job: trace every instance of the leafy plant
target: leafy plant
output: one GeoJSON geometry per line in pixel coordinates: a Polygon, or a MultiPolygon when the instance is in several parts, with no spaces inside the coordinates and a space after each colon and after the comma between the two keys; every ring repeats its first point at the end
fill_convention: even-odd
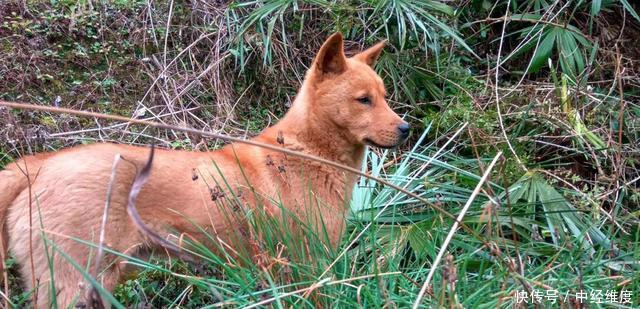
{"type": "MultiPolygon", "coordinates": [[[[516,54],[521,54],[534,49],[528,68],[528,72],[532,73],[536,72],[548,64],[548,59],[555,54],[559,62],[564,73],[574,78],[584,73],[586,60],[583,53],[591,47],[591,43],[585,37],[579,29],[574,26],[568,24],[566,25],[536,25],[525,28],[519,31],[521,39],[524,39],[531,34],[535,34],[528,44],[526,44],[520,48],[516,54]]],[[[522,18],[527,18],[533,20],[541,21],[542,16],[529,14],[524,15],[516,14],[511,19],[516,21],[522,18]]]]}
{"type": "Polygon", "coordinates": [[[439,31],[441,31],[455,41],[472,54],[474,54],[473,50],[466,43],[455,30],[439,20],[437,14],[442,14],[446,16],[453,16],[454,12],[453,8],[441,2],[432,0],[419,1],[413,0],[376,0],[371,2],[373,6],[373,10],[367,22],[371,22],[377,19],[378,28],[374,32],[384,29],[387,38],[396,38],[399,44],[400,49],[404,49],[410,40],[414,44],[422,45],[424,51],[429,49],[438,53],[440,41],[439,36],[439,31]]]}

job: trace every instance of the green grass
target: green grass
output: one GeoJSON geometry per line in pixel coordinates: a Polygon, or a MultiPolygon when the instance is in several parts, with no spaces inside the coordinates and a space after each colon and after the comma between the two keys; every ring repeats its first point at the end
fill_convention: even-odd
{"type": "MultiPolygon", "coordinates": [[[[212,249],[198,244],[185,245],[200,261],[192,263],[159,259],[141,260],[113,252],[140,268],[137,276],[126,281],[114,291],[115,298],[125,307],[148,305],[155,307],[251,306],[262,303],[279,307],[298,306],[308,307],[325,306],[369,307],[389,303],[404,307],[412,304],[452,223],[452,218],[424,204],[364,178],[355,187],[347,233],[337,252],[322,245],[323,237],[283,209],[283,216],[274,218],[257,209],[245,211],[247,231],[238,230],[237,238],[247,237],[263,251],[258,263],[248,255],[250,248],[236,245],[233,252],[223,246],[212,249]]],[[[637,279],[638,229],[626,236],[620,235],[621,231],[605,224],[607,219],[578,209],[536,172],[532,170],[507,189],[499,185],[500,173],[493,174],[483,193],[476,199],[448,248],[445,260],[436,273],[424,303],[427,307],[457,305],[465,307],[512,307],[517,301],[516,293],[553,290],[573,298],[582,291],[628,291],[634,295],[640,292],[637,279]],[[628,237],[627,243],[619,242],[623,237],[628,237]]],[[[426,142],[427,129],[411,151],[403,153],[396,165],[387,167],[383,164],[398,153],[387,151],[381,153],[367,152],[365,166],[375,176],[388,180],[453,213],[457,212],[470,196],[472,189],[480,178],[479,161],[459,158],[450,152],[455,142],[442,149],[426,142]]]]}
{"type": "MultiPolygon", "coordinates": [[[[194,263],[164,259],[160,253],[149,261],[121,256],[139,267],[136,274],[127,278],[112,294],[124,306],[148,305],[158,307],[250,306],[264,301],[275,307],[302,306],[349,307],[412,306],[454,220],[438,208],[456,215],[467,201],[492,157],[499,152],[505,153],[463,220],[435,274],[423,307],[513,307],[521,295],[556,290],[565,307],[575,303],[577,292],[630,292],[632,304],[590,304],[594,307],[638,307],[640,299],[640,205],[638,144],[640,128],[639,54],[633,43],[640,33],[636,8],[626,0],[569,2],[535,1],[324,1],[270,0],[191,4],[187,2],[148,3],[144,1],[81,2],[73,1],[32,2],[12,1],[1,7],[4,18],[0,23],[0,58],[13,60],[0,63],[0,98],[52,105],[61,97],[60,106],[138,117],[242,136],[254,134],[283,115],[319,45],[334,30],[344,33],[350,53],[385,38],[390,42],[376,67],[388,87],[390,104],[416,128],[408,147],[396,151],[368,152],[363,169],[411,191],[429,204],[363,178],[358,181],[351,201],[348,230],[338,250],[325,249],[309,229],[293,230],[260,212],[248,213],[247,235],[264,235],[256,240],[265,251],[263,265],[255,265],[239,243],[235,249],[245,253],[238,256],[225,248],[189,247],[201,259],[194,263]],[[464,123],[466,127],[452,138],[464,123]]],[[[103,140],[147,144],[153,140],[168,148],[194,149],[210,141],[174,132],[157,132],[65,116],[0,109],[0,167],[22,154],[103,140]]],[[[9,259],[12,304],[27,307],[30,295],[17,285],[15,261],[9,259]]]]}

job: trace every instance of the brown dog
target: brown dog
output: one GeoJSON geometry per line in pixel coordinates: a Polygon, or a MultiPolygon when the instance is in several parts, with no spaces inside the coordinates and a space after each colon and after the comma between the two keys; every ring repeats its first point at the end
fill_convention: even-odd
{"type": "MultiPolygon", "coordinates": [[[[81,266],[89,265],[96,250],[71,238],[78,238],[97,244],[108,188],[111,183],[109,219],[107,223],[105,244],[113,250],[132,253],[146,241],[127,215],[126,207],[130,189],[137,172],[146,162],[149,150],[145,148],[112,144],[96,144],[76,147],[56,152],[25,157],[0,172],[0,222],[3,226],[2,245],[13,253],[18,261],[25,286],[35,289],[32,278],[36,278],[39,307],[47,306],[52,277],[42,234],[81,266]],[[117,167],[115,181],[110,181],[115,154],[125,159],[117,167]]],[[[289,211],[312,221],[311,226],[324,226],[330,243],[335,247],[341,235],[350,195],[356,176],[322,164],[258,147],[241,144],[231,144],[219,150],[204,153],[167,150],[157,150],[149,178],[137,198],[137,211],[149,227],[164,236],[173,231],[197,238],[201,232],[193,224],[208,228],[208,232],[227,242],[238,225],[226,217],[218,205],[229,190],[245,191],[243,201],[248,205],[262,204],[269,213],[276,214],[281,210],[274,201],[280,202],[289,211]],[[314,213],[301,209],[310,199],[314,205],[314,213]]],[[[406,138],[410,126],[387,106],[383,81],[371,68],[384,46],[382,42],[350,58],[344,57],[342,36],[334,33],[321,47],[290,110],[278,124],[265,130],[253,140],[310,154],[356,168],[361,167],[365,146],[394,147],[406,138]]],[[[67,306],[81,295],[84,278],[61,254],[54,254],[52,264],[58,304],[67,306]]],[[[110,291],[118,281],[122,272],[118,263],[104,263],[107,267],[98,280],[110,291]]],[[[227,201],[222,203],[228,208],[237,207],[227,201]]]]}

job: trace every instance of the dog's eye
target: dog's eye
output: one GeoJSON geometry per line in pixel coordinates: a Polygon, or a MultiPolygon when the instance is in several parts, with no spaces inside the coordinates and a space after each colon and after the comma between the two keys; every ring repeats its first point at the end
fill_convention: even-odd
{"type": "Polygon", "coordinates": [[[357,101],[363,104],[369,105],[370,103],[371,105],[371,102],[369,98],[369,97],[366,96],[364,97],[357,98],[357,101]]]}

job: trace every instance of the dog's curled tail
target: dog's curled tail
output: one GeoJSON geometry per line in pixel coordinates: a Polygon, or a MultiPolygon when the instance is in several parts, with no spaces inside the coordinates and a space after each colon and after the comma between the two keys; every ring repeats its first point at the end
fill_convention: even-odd
{"type": "Polygon", "coordinates": [[[5,225],[7,218],[9,208],[18,195],[28,187],[28,178],[22,173],[13,169],[8,169],[4,170],[0,170],[0,258],[2,259],[0,262],[0,284],[4,278],[4,265],[8,250],[8,233],[5,225]]]}

